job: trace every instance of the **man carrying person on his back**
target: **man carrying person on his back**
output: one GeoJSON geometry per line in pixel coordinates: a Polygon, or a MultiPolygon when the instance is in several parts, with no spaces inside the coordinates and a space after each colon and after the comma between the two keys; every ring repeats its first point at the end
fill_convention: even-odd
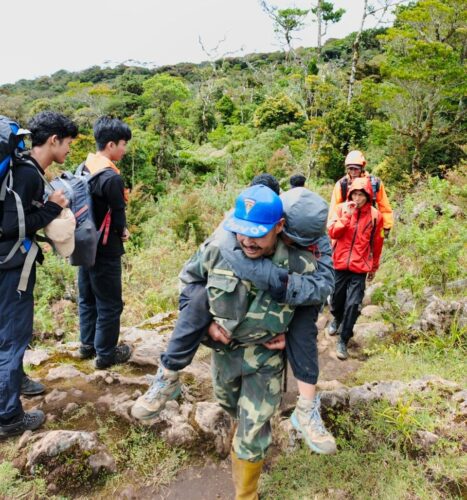
{"type": "MultiPolygon", "coordinates": [[[[61,164],[65,161],[72,139],[77,136],[78,130],[74,123],[64,116],[53,112],[42,112],[35,116],[28,125],[31,132],[32,149],[29,153],[14,153],[12,171],[13,181],[12,190],[20,197],[24,213],[24,223],[29,249],[28,253],[18,249],[12,259],[0,266],[0,437],[7,437],[20,434],[27,430],[34,430],[41,426],[45,419],[44,413],[39,410],[24,412],[20,399],[20,391],[38,394],[44,391],[44,386],[25,377],[22,366],[24,353],[32,337],[34,304],[33,292],[36,278],[35,262],[43,262],[43,254],[34,241],[35,234],[60,215],[61,211],[69,203],[61,190],[52,192],[44,204],[44,172],[54,162],[61,164]],[[29,266],[28,255],[33,258],[29,273],[22,272],[29,266]],[[31,253],[31,249],[38,254],[31,253]]],[[[1,222],[0,253],[0,260],[2,263],[18,239],[20,224],[15,198],[12,193],[8,193],[5,198],[1,222]]]]}
{"type": "MultiPolygon", "coordinates": [[[[295,355],[292,360],[293,365],[308,382],[308,388],[314,390],[318,373],[315,323],[318,307],[302,308],[295,324],[294,308],[285,303],[295,299],[299,302],[306,297],[313,303],[320,304],[332,288],[333,274],[331,267],[320,270],[320,277],[313,278],[316,263],[314,255],[307,249],[287,245],[277,238],[283,227],[281,200],[269,188],[256,185],[243,192],[237,199],[235,213],[223,224],[234,241],[245,262],[238,262],[237,250],[228,251],[224,235],[217,231],[185,266],[180,277],[185,286],[180,298],[181,312],[167,352],[162,356],[162,363],[151,389],[138,400],[132,410],[133,416],[142,419],[153,418],[163,407],[168,399],[174,399],[179,391],[178,371],[189,364],[204,333],[209,330],[219,352],[214,357],[235,353],[234,358],[225,367],[226,373],[212,378],[219,401],[240,424],[234,440],[232,460],[237,497],[250,492],[254,499],[263,457],[270,442],[269,420],[280,400],[280,373],[282,369],[282,357],[270,349],[283,348],[284,340],[279,337],[290,325],[289,332],[295,330],[295,355]],[[233,260],[240,264],[241,272],[237,272],[233,260]],[[301,280],[302,276],[309,276],[309,284],[301,280]],[[281,275],[276,279],[272,279],[271,274],[281,275]]],[[[298,420],[303,416],[311,436],[314,440],[312,449],[321,453],[335,453],[335,443],[331,435],[326,431],[319,415],[319,399],[315,402],[314,393],[307,398],[301,395],[295,413],[298,420]]],[[[322,218],[311,231],[318,229],[318,239],[327,213],[326,204],[321,199],[324,213],[322,218]]],[[[303,205],[300,194],[292,193],[293,201],[303,205]]],[[[290,229],[290,237],[296,237],[293,225],[290,229]]],[[[313,199],[316,216],[319,203],[313,199]]]]}
{"type": "MultiPolygon", "coordinates": [[[[379,210],[383,219],[384,237],[387,238],[394,223],[393,218],[393,214],[385,189],[383,182],[377,177],[370,174],[365,170],[366,160],[362,152],[357,150],[354,150],[349,152],[345,159],[345,166],[348,173],[336,182],[331,198],[328,223],[334,215],[337,205],[347,200],[350,187],[355,179],[362,178],[368,182],[371,194],[370,199],[370,203],[379,210]]],[[[340,324],[334,318],[328,328],[328,333],[333,336],[338,332],[340,324]]]]}
{"type": "Polygon", "coordinates": [[[372,280],[378,268],[384,240],[383,233],[383,219],[381,213],[371,205],[372,190],[365,178],[358,178],[353,180],[348,192],[347,201],[338,205],[334,214],[328,224],[329,235],[335,242],[333,249],[333,259],[336,276],[335,290],[331,297],[331,311],[337,324],[340,325],[336,351],[338,359],[344,360],[348,358],[347,344],[353,335],[353,328],[359,315],[365,289],[365,279],[372,280]]]}
{"type": "Polygon", "coordinates": [[[125,363],[130,358],[131,350],[127,345],[117,345],[120,331],[120,317],[123,310],[122,289],[122,271],[121,258],[124,253],[123,243],[129,239],[125,213],[126,197],[123,180],[114,162],[121,160],[125,154],[127,144],[132,135],[129,126],[117,119],[103,116],[94,123],[94,134],[98,152],[89,154],[85,162],[85,170],[89,171],[92,177],[89,181],[89,185],[92,197],[94,220],[97,228],[105,226],[98,243],[95,265],[88,268],[81,266],[78,273],[80,336],[81,345],[79,351],[79,357],[84,360],[96,356],[95,365],[97,369],[105,369],[117,363],[125,363]]]}

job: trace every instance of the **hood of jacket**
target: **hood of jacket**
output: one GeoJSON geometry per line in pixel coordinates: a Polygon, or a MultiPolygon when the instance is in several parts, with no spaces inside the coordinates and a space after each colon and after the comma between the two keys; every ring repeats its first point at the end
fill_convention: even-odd
{"type": "Polygon", "coordinates": [[[370,202],[372,198],[372,193],[371,182],[368,177],[358,177],[353,180],[348,189],[347,197],[347,201],[351,201],[351,195],[353,191],[360,190],[366,192],[368,202],[370,202]]]}
{"type": "Polygon", "coordinates": [[[307,189],[303,187],[297,187],[285,192],[280,196],[282,200],[286,222],[283,230],[285,235],[301,246],[306,247],[313,244],[315,239],[326,233],[326,225],[328,214],[328,205],[323,198],[307,189]]]}

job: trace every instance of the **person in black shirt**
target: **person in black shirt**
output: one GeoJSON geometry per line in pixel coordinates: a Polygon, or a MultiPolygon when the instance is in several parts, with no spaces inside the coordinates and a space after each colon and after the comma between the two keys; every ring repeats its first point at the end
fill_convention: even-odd
{"type": "MultiPolygon", "coordinates": [[[[33,293],[36,277],[35,262],[43,262],[43,254],[33,242],[36,232],[47,225],[59,215],[68,202],[61,190],[52,192],[44,204],[44,183],[41,177],[52,162],[63,163],[69,151],[71,140],[77,136],[78,131],[74,123],[61,114],[47,111],[38,114],[30,122],[32,149],[25,153],[15,152],[13,159],[14,163],[12,168],[13,184],[12,189],[20,196],[25,215],[25,230],[27,239],[11,259],[0,266],[0,437],[10,437],[40,427],[45,419],[44,413],[39,410],[24,412],[20,399],[21,387],[24,383],[23,360],[24,353],[32,337],[34,302],[33,293]],[[37,253],[23,289],[20,284],[24,263],[32,247],[37,253]]],[[[3,262],[19,238],[18,210],[13,194],[9,193],[6,197],[1,211],[0,262],[3,262]]]]}
{"type": "Polygon", "coordinates": [[[98,152],[89,154],[85,162],[85,168],[93,175],[89,182],[92,196],[94,220],[97,228],[105,226],[98,244],[95,265],[89,268],[80,267],[78,277],[79,299],[80,341],[79,355],[83,360],[96,356],[95,365],[97,369],[105,369],[117,363],[125,363],[130,357],[131,351],[128,345],[117,346],[120,330],[120,318],[123,308],[121,274],[121,257],[124,253],[123,243],[129,239],[125,216],[126,194],[122,178],[119,171],[113,162],[121,160],[125,154],[127,142],[131,139],[131,129],[120,120],[103,116],[94,123],[94,134],[98,152]]]}

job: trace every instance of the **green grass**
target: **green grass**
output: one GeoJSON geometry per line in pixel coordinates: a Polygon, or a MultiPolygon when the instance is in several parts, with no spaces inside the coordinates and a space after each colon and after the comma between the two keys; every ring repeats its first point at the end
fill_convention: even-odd
{"type": "Polygon", "coordinates": [[[157,436],[149,429],[142,427],[131,427],[126,435],[113,446],[112,452],[116,459],[120,469],[131,471],[139,476],[150,480],[151,484],[164,484],[170,481],[188,458],[188,454],[183,450],[179,448],[169,446],[157,436]]]}
{"type": "Polygon", "coordinates": [[[365,451],[348,446],[336,455],[329,457],[312,454],[307,448],[287,456],[281,456],[278,462],[263,479],[261,490],[265,499],[278,499],[291,498],[295,499],[334,498],[373,499],[389,499],[416,498],[431,499],[440,498],[439,493],[434,486],[426,480],[423,467],[413,462],[388,446],[383,444],[372,451],[365,451]]]}
{"type": "Polygon", "coordinates": [[[376,380],[395,380],[408,381],[430,375],[438,376],[462,384],[466,383],[466,350],[461,347],[456,347],[441,349],[431,342],[420,341],[413,344],[403,344],[381,347],[367,360],[353,377],[352,382],[357,385],[376,380]]]}
{"type": "Polygon", "coordinates": [[[466,431],[452,425],[452,413],[455,409],[442,393],[433,390],[426,393],[402,397],[395,405],[382,401],[328,414],[329,426],[337,440],[339,451],[336,456],[320,456],[312,453],[305,447],[286,455],[282,455],[263,478],[262,485],[263,497],[270,500],[283,498],[306,499],[348,498],[353,499],[421,499],[460,498],[467,487],[465,480],[466,465],[461,446],[466,431]],[[422,448],[416,439],[418,431],[436,431],[441,439],[428,451],[422,448]]]}
{"type": "Polygon", "coordinates": [[[46,493],[46,484],[44,479],[36,479],[28,481],[24,481],[21,476],[19,471],[9,462],[5,461],[0,464],[0,498],[5,499],[28,498],[56,498],[46,493]]]}

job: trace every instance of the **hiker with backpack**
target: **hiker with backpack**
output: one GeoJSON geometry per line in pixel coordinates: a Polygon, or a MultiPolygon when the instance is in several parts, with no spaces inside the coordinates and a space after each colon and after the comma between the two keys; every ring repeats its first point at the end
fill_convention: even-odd
{"type": "Polygon", "coordinates": [[[339,336],[337,341],[336,352],[338,358],[344,360],[348,358],[347,344],[353,335],[353,328],[359,315],[364,295],[366,278],[371,281],[378,268],[384,240],[383,233],[383,218],[380,212],[371,205],[372,190],[365,178],[360,177],[353,180],[348,190],[347,201],[338,205],[328,224],[329,235],[334,240],[333,249],[333,261],[336,275],[335,290],[331,297],[331,311],[337,326],[336,330],[339,336]]]}
{"type": "Polygon", "coordinates": [[[121,258],[124,253],[124,243],[130,238],[126,223],[125,209],[127,198],[123,180],[114,162],[121,160],[125,154],[127,143],[132,137],[130,127],[118,119],[103,116],[96,121],[93,128],[98,152],[89,154],[85,162],[77,169],[89,174],[88,184],[91,195],[93,216],[96,228],[100,228],[94,265],[80,266],[78,275],[80,336],[79,358],[86,359],[96,357],[95,368],[105,369],[115,364],[127,362],[131,355],[131,348],[127,345],[117,345],[120,331],[120,317],[123,310],[122,289],[122,269],[121,258]]]}
{"type": "MultiPolygon", "coordinates": [[[[335,212],[337,205],[347,200],[348,191],[354,179],[363,178],[368,182],[371,192],[371,202],[372,206],[378,209],[383,218],[384,237],[387,238],[393,226],[393,213],[383,183],[381,179],[368,173],[365,169],[366,164],[366,160],[362,152],[357,150],[353,150],[348,153],[345,159],[346,175],[336,182],[331,198],[328,223],[335,212]]],[[[329,335],[336,335],[339,326],[333,319],[327,328],[329,335]]]]}
{"type": "Polygon", "coordinates": [[[36,394],[44,391],[43,385],[26,377],[22,367],[24,353],[32,337],[34,304],[33,292],[36,278],[36,262],[42,263],[43,255],[35,240],[36,232],[58,217],[68,202],[62,191],[58,190],[50,193],[44,203],[44,172],[54,162],[62,164],[68,155],[71,141],[77,136],[78,130],[74,123],[59,113],[47,111],[34,116],[29,125],[32,145],[31,151],[25,151],[22,136],[28,133],[4,117],[0,117],[0,161],[4,168],[0,198],[0,350],[0,437],[8,437],[39,428],[45,420],[45,414],[39,410],[24,412],[20,399],[20,393],[36,394]]]}
{"type": "Polygon", "coordinates": [[[393,213],[387,196],[384,185],[381,179],[369,173],[365,170],[366,160],[362,152],[357,150],[353,150],[348,153],[345,159],[346,175],[337,181],[333,190],[330,204],[329,219],[331,218],[338,204],[346,201],[349,188],[355,178],[365,178],[369,183],[372,191],[371,198],[371,204],[381,212],[383,219],[384,235],[387,238],[394,224],[393,217],[393,213]]]}

